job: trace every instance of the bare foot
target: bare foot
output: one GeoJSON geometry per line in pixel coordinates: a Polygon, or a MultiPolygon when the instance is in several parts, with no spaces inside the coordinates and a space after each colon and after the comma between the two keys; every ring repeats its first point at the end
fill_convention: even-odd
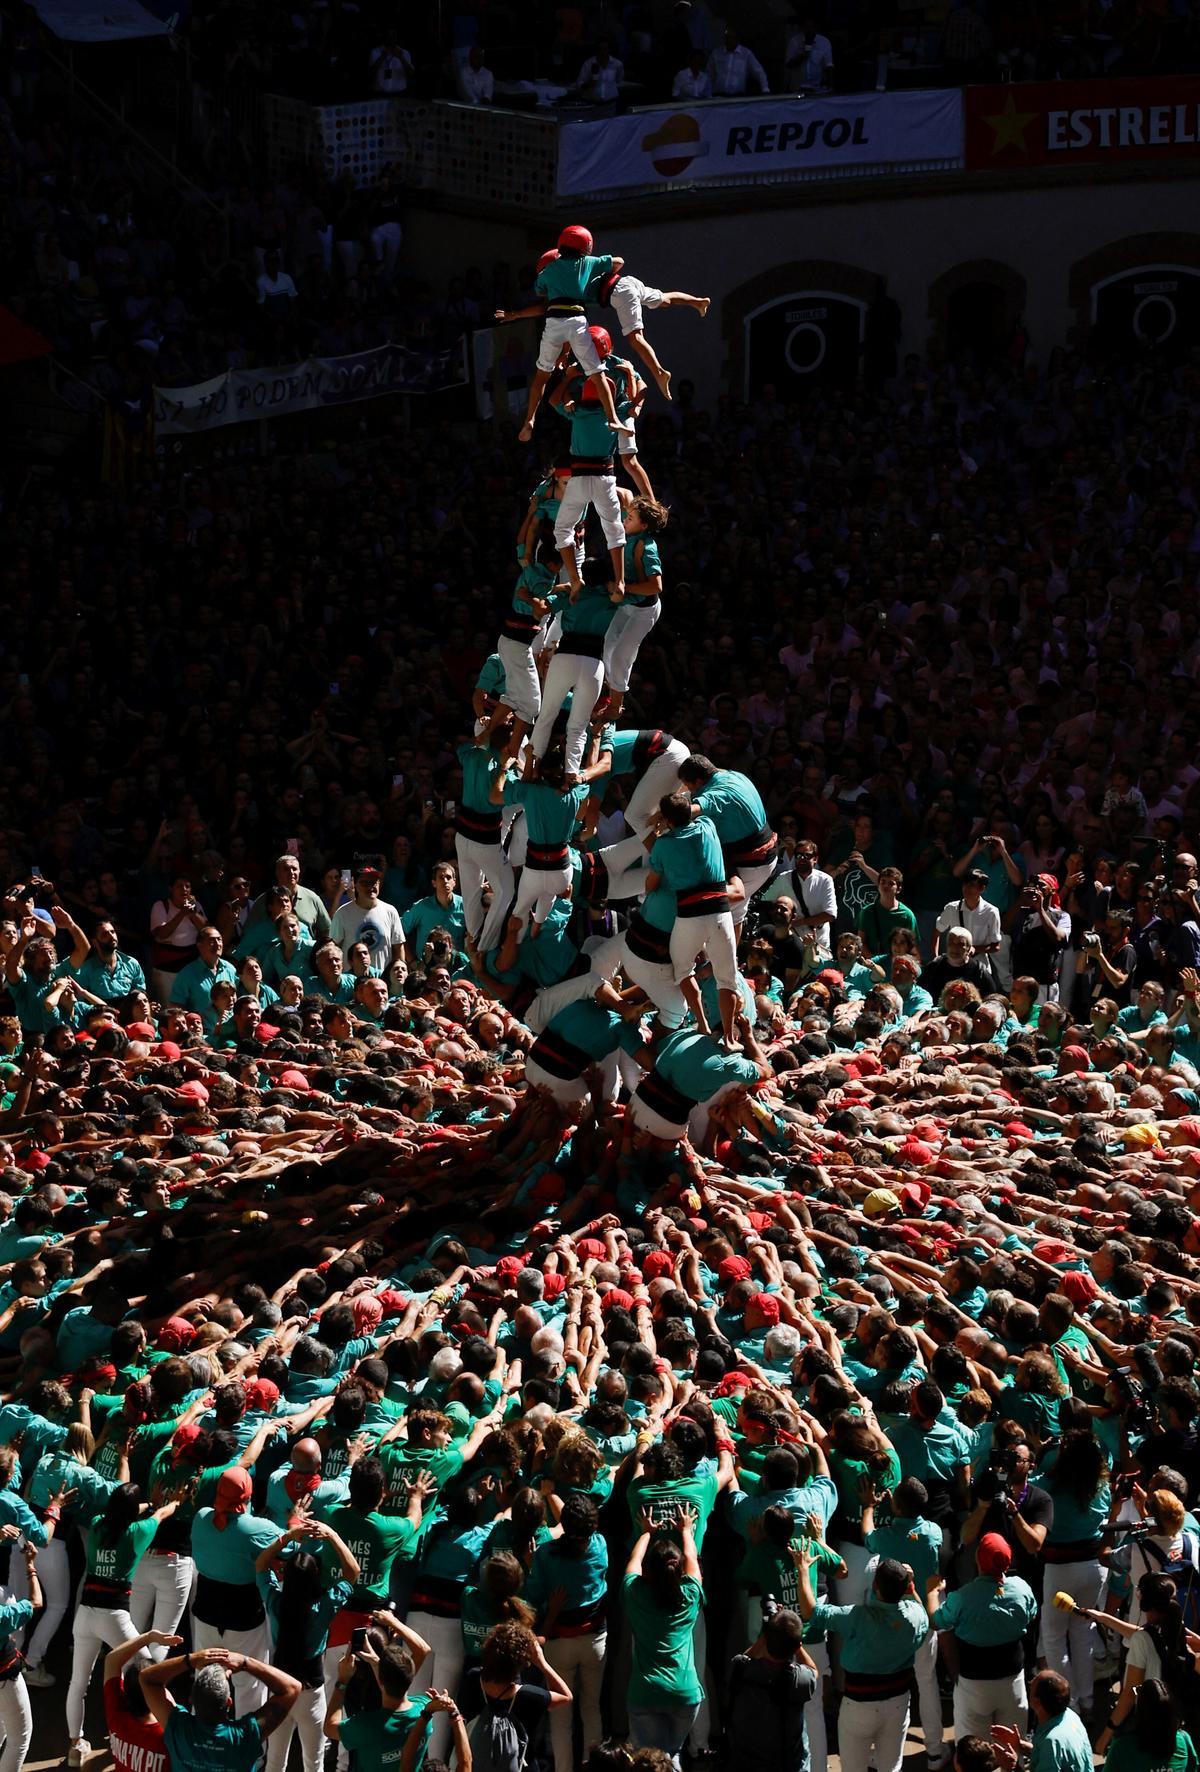
{"type": "Polygon", "coordinates": [[[697,305],[697,311],[702,319],[706,316],[711,303],[711,298],[700,298],[697,305]]]}
{"type": "Polygon", "coordinates": [[[670,390],[670,385],[672,378],[671,372],[661,367],[659,371],[654,378],[657,385],[665,400],[670,402],[672,398],[670,390]]]}
{"type": "Polygon", "coordinates": [[[730,1052],[741,1050],[741,1042],[734,1036],[723,1034],[719,1043],[725,1050],[730,1052]]]}
{"type": "Polygon", "coordinates": [[[532,440],[533,428],[531,423],[527,422],[521,427],[518,436],[518,440],[523,443],[527,443],[532,440]]]}
{"type": "Polygon", "coordinates": [[[617,420],[612,420],[608,422],[608,428],[615,433],[624,434],[634,434],[634,424],[617,420]]]}

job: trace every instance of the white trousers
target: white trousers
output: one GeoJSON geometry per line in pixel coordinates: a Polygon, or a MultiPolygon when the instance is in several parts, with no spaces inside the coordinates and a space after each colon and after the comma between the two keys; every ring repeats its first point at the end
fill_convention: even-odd
{"type": "Polygon", "coordinates": [[[678,769],[690,754],[687,746],[677,739],[671,739],[664,753],[650,763],[638,781],[630,796],[624,815],[626,822],[635,833],[644,837],[664,795],[675,791],[680,785],[678,769]]]}
{"type": "Polygon", "coordinates": [[[1053,1603],[1055,1592],[1066,1592],[1083,1608],[1102,1611],[1108,1571],[1095,1560],[1063,1564],[1046,1565],[1044,1572],[1043,1607],[1041,1623],[1042,1645],[1047,1667],[1067,1678],[1070,1685],[1070,1702],[1075,1709],[1092,1702],[1096,1637],[1095,1625],[1077,1612],[1069,1613],[1058,1610],[1053,1603]]]}
{"type": "Polygon", "coordinates": [[[906,1692],[896,1696],[877,1700],[842,1699],[838,1718],[839,1755],[843,1772],[866,1772],[869,1766],[877,1772],[900,1772],[909,1715],[909,1698],[906,1692]]]}
{"type": "Polygon", "coordinates": [[[293,1734],[299,1732],[303,1772],[322,1772],[326,1744],[323,1727],[326,1710],[326,1697],[324,1685],[313,1688],[304,1687],[286,1717],[267,1740],[266,1772],[285,1772],[293,1734]]]}
{"type": "Polygon", "coordinates": [[[687,1013],[687,1007],[670,962],[657,964],[627,952],[622,968],[624,976],[631,982],[639,986],[654,1004],[663,1027],[674,1030],[682,1025],[687,1013]]]}
{"type": "MultiPolygon", "coordinates": [[[[456,1696],[462,1672],[464,1653],[461,1617],[447,1618],[418,1610],[409,1613],[406,1623],[430,1645],[430,1651],[410,1685],[410,1696],[415,1697],[436,1687],[456,1696]]],[[[435,1717],[427,1752],[430,1758],[445,1759],[450,1742],[449,1721],[443,1712],[435,1717]]]]}
{"type": "Polygon", "coordinates": [[[1027,1699],[1024,1672],[988,1680],[959,1676],[955,1682],[953,1694],[953,1729],[956,1742],[967,1735],[977,1735],[985,1740],[989,1739],[991,1726],[995,1723],[1024,1729],[1027,1721],[1027,1699]]]}
{"type": "MultiPolygon", "coordinates": [[[[250,1630],[223,1629],[196,1618],[193,1613],[192,1622],[193,1649],[219,1647],[263,1661],[269,1660],[272,1648],[269,1628],[265,1620],[250,1630]]],[[[267,1689],[262,1683],[242,1671],[232,1676],[236,1716],[241,1717],[256,1711],[267,1701],[267,1689]]]]}
{"type": "Polygon", "coordinates": [[[870,1587],[869,1572],[873,1559],[871,1554],[864,1546],[846,1541],[838,1541],[835,1547],[847,1568],[847,1575],[839,1579],[831,1579],[830,1585],[835,1603],[848,1606],[861,1603],[865,1600],[870,1587]]]}
{"type": "Polygon", "coordinates": [[[601,848],[598,854],[608,873],[608,900],[613,901],[644,897],[647,853],[641,837],[633,836],[601,848]]]}
{"type": "Polygon", "coordinates": [[[712,1705],[711,1699],[712,1683],[707,1665],[707,1626],[705,1608],[701,1603],[693,1628],[693,1657],[703,1695],[688,1736],[687,1745],[692,1754],[703,1754],[707,1752],[713,1724],[712,1705]]]}
{"type": "Polygon", "coordinates": [[[816,1688],[812,1697],[805,1706],[804,1718],[809,1748],[809,1772],[828,1772],[828,1743],[824,1704],[824,1690],[830,1667],[828,1649],[826,1643],[813,1643],[807,1646],[807,1651],[817,1670],[816,1688]]]}
{"type": "Polygon", "coordinates": [[[563,344],[569,344],[584,373],[590,377],[602,367],[596,345],[589,332],[586,315],[549,316],[544,323],[537,359],[537,367],[545,373],[553,371],[563,344]]]}
{"type": "Polygon", "coordinates": [[[469,934],[477,941],[484,954],[499,945],[513,891],[514,874],[501,843],[484,844],[457,833],[456,848],[460,892],[463,900],[466,925],[469,934]],[[483,894],[485,880],[492,890],[491,905],[485,909],[483,894]]]}
{"type": "Polygon", "coordinates": [[[744,889],[744,898],[731,904],[731,913],[735,928],[740,926],[747,914],[754,895],[762,889],[773,877],[776,863],[772,861],[755,867],[740,868],[736,870],[744,889]]]}
{"type": "Polygon", "coordinates": [[[0,1732],[3,1736],[4,1744],[0,1756],[0,1772],[21,1772],[31,1745],[33,1729],[31,1704],[23,1675],[18,1674],[15,1678],[0,1682],[0,1732]]]}
{"type": "Polygon", "coordinates": [[[569,692],[572,698],[566,726],[566,772],[573,775],[581,769],[587,727],[603,684],[603,665],[600,659],[559,650],[555,655],[548,668],[542,704],[531,737],[533,752],[540,759],[545,756],[556,720],[569,692]]]}
{"type": "Polygon", "coordinates": [[[932,1630],[925,1642],[915,1651],[914,1668],[918,1694],[918,1707],[927,1758],[935,1761],[941,1757],[943,1741],[942,1707],[937,1674],[937,1632],[932,1630]]]}
{"type": "Polygon", "coordinates": [[[73,1629],[73,1655],[71,1676],[66,1702],[67,1736],[73,1741],[82,1736],[86,1696],[96,1662],[102,1652],[129,1641],[138,1635],[128,1611],[81,1604],[76,1610],[73,1629]]]}
{"type": "MultiPolygon", "coordinates": [[[[594,1635],[551,1639],[545,1645],[546,1659],[571,1688],[580,1714],[583,1756],[586,1761],[592,1747],[602,1739],[601,1694],[607,1648],[607,1632],[594,1635]]],[[[572,1749],[572,1730],[574,1707],[563,1705],[550,1711],[549,1728],[555,1772],[574,1772],[575,1761],[572,1749]]]]}
{"type": "MultiPolygon", "coordinates": [[[[559,869],[546,870],[527,867],[523,869],[517,891],[513,914],[525,924],[531,912],[540,925],[550,914],[556,899],[570,892],[572,881],[571,870],[569,864],[559,869]]],[[[523,930],[522,940],[528,932],[523,930]]]]}
{"type": "Polygon", "coordinates": [[[682,1125],[669,1121],[646,1103],[640,1096],[634,1094],[631,1098],[628,1110],[630,1120],[639,1130],[651,1136],[677,1145],[688,1134],[688,1126],[686,1122],[682,1125]]]}
{"type": "MultiPolygon", "coordinates": [[[[152,1629],[168,1634],[176,1634],[189,1600],[194,1580],[195,1566],[192,1557],[172,1552],[163,1556],[152,1552],[141,1557],[132,1577],[130,1611],[136,1635],[152,1629]]],[[[162,1660],[168,1656],[168,1648],[154,1644],[146,1651],[152,1660],[162,1660]]]]}
{"type": "MultiPolygon", "coordinates": [[[[66,1535],[60,1524],[54,1537],[38,1552],[37,1571],[45,1605],[25,1646],[26,1659],[31,1666],[42,1664],[67,1610],[70,1597],[70,1586],[66,1535]]],[[[27,1571],[23,1557],[15,1554],[11,1558],[9,1582],[12,1598],[28,1599],[27,1571]]]]}
{"type": "Polygon", "coordinates": [[[624,549],[625,534],[615,478],[612,474],[574,474],[567,480],[556,518],[554,532],[555,545],[561,551],[573,543],[576,524],[584,518],[589,504],[594,508],[601,525],[606,545],[610,549],[624,549]]]}
{"type": "Polygon", "coordinates": [[[558,1104],[568,1109],[581,1108],[590,1098],[591,1092],[587,1083],[581,1078],[567,1080],[559,1078],[546,1071],[533,1058],[526,1058],[525,1079],[528,1086],[540,1088],[548,1092],[558,1104]]]}
{"type": "Polygon", "coordinates": [[[659,619],[661,612],[661,599],[655,598],[629,598],[619,607],[605,638],[604,659],[605,676],[610,688],[621,693],[628,691],[632,672],[641,645],[659,619]]]}
{"type": "Polygon", "coordinates": [[[738,973],[733,918],[727,910],[713,915],[685,917],[678,915],[671,933],[670,954],[675,980],[682,981],[690,975],[701,952],[706,951],[719,989],[738,992],[738,973]]]}
{"type": "Polygon", "coordinates": [[[512,710],[527,725],[532,725],[538,717],[542,699],[541,682],[536,665],[534,648],[502,634],[497,643],[497,650],[505,670],[505,687],[500,697],[502,705],[512,710]]]}

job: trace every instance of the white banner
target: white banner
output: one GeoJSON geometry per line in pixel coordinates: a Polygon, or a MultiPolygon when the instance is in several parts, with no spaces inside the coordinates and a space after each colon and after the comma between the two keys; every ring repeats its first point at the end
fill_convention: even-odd
{"type": "Polygon", "coordinates": [[[392,343],[356,354],[332,358],[313,358],[291,365],[228,372],[204,382],[185,387],[155,390],[154,423],[157,436],[195,434],[258,418],[280,417],[394,393],[430,392],[462,384],[466,379],[462,342],[442,352],[420,352],[392,343]]]}
{"type": "Polygon", "coordinates": [[[674,188],[729,183],[783,182],[821,172],[851,172],[928,162],[960,162],[963,151],[962,92],[941,90],[731,101],[562,125],[556,187],[560,196],[577,196],[633,188],[674,188]]]}
{"type": "Polygon", "coordinates": [[[169,34],[170,26],[135,0],[30,0],[40,22],[59,38],[66,41],[95,42],[128,40],[169,34]]]}

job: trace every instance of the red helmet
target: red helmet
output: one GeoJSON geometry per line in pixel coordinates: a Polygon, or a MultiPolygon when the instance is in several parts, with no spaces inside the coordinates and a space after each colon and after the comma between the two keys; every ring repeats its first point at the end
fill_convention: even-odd
{"type": "Polygon", "coordinates": [[[558,240],[558,248],[575,251],[585,255],[591,253],[594,244],[591,232],[581,225],[572,224],[563,229],[558,240]]]}
{"type": "Polygon", "coordinates": [[[548,265],[558,259],[559,255],[558,247],[548,250],[541,255],[537,262],[536,269],[539,274],[548,265]]]}
{"type": "Polygon", "coordinates": [[[612,353],[612,340],[610,334],[603,326],[593,325],[588,328],[588,332],[595,345],[600,356],[604,359],[612,353]]]}

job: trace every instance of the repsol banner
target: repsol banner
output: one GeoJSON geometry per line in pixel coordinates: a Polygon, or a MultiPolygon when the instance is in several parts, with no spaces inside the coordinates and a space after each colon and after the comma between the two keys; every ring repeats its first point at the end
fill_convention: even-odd
{"type": "Polygon", "coordinates": [[[462,343],[443,352],[420,352],[393,343],[344,357],[312,358],[291,365],[227,372],[208,381],[184,387],[154,390],[154,425],[156,436],[195,434],[254,419],[279,417],[396,393],[430,392],[461,384],[466,378],[462,343]]]}
{"type": "Polygon", "coordinates": [[[893,168],[943,170],[961,165],[963,145],[962,94],[955,89],[719,102],[564,125],[560,131],[557,188],[560,197],[583,196],[633,188],[680,188],[730,184],[772,183],[893,168]]]}

